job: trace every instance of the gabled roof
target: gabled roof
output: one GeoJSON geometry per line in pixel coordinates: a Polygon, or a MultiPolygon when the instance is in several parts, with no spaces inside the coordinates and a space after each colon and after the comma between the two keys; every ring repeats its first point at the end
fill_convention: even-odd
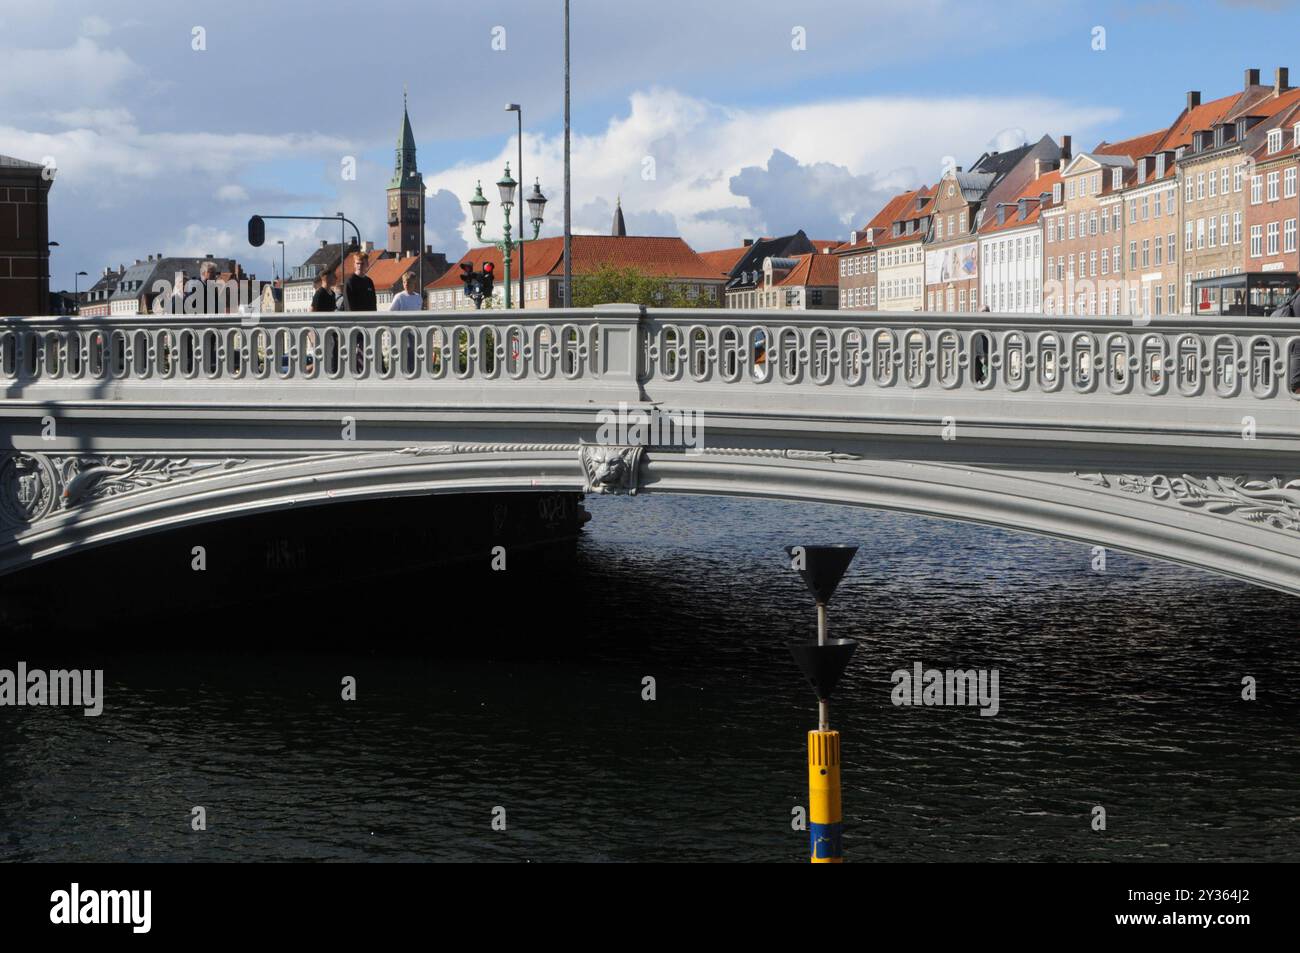
{"type": "Polygon", "coordinates": [[[996,207],[986,208],[983,220],[978,230],[981,237],[1018,228],[1022,228],[1036,223],[1045,207],[1051,207],[1051,197],[1054,186],[1062,180],[1060,170],[1053,170],[1042,175],[1035,179],[1011,202],[1007,204],[1003,223],[999,224],[997,220],[996,207]],[[1028,204],[1025,219],[1017,219],[1018,203],[1021,198],[1026,199],[1028,204]],[[1038,200],[1043,194],[1047,194],[1049,198],[1046,206],[1042,205],[1038,200]]]}
{"type": "Polygon", "coordinates": [[[1167,127],[1114,143],[1108,143],[1104,141],[1092,150],[1092,155],[1095,159],[1104,156],[1122,156],[1130,159],[1149,154],[1156,150],[1169,131],[1167,127]]]}
{"type": "Polygon", "coordinates": [[[701,260],[710,267],[717,269],[720,277],[731,277],[735,267],[748,250],[749,246],[735,248],[716,250],[698,253],[701,260]]]}
{"type": "MultiPolygon", "coordinates": [[[[636,236],[571,235],[571,245],[573,257],[572,272],[576,275],[591,274],[604,267],[632,269],[642,274],[669,279],[720,281],[724,276],[705,262],[680,237],[636,236]]],[[[525,278],[555,276],[563,273],[563,238],[558,236],[527,242],[525,258],[525,278]]],[[[494,245],[470,249],[460,262],[470,262],[479,270],[486,261],[493,263],[498,281],[504,281],[504,265],[501,252],[494,245]]],[[[452,268],[427,287],[438,290],[462,287],[459,268],[452,268]]]]}
{"type": "Polygon", "coordinates": [[[774,284],[782,286],[837,287],[839,277],[838,261],[833,255],[823,252],[797,255],[796,263],[786,276],[774,284]]]}

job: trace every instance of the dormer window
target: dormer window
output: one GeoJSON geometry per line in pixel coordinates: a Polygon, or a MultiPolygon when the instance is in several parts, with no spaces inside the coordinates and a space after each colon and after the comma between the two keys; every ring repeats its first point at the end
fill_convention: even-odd
{"type": "Polygon", "coordinates": [[[1123,183],[1123,171],[1121,167],[1117,167],[1112,170],[1112,190],[1118,191],[1122,189],[1123,183]]]}
{"type": "Polygon", "coordinates": [[[1293,146],[1300,148],[1300,121],[1293,126],[1293,146]]]}
{"type": "Polygon", "coordinates": [[[1155,177],[1158,179],[1163,177],[1165,173],[1165,168],[1166,158],[1164,153],[1158,153],[1155,158],[1155,177]]]}
{"type": "Polygon", "coordinates": [[[1236,124],[1236,139],[1239,141],[1244,139],[1247,131],[1248,125],[1246,119],[1239,119],[1236,124]]]}
{"type": "Polygon", "coordinates": [[[1058,182],[1053,184],[1053,189],[1052,193],[1053,201],[1056,205],[1062,203],[1062,184],[1058,182]]]}
{"type": "Polygon", "coordinates": [[[1268,154],[1272,154],[1281,151],[1283,138],[1282,130],[1278,128],[1269,131],[1267,139],[1267,150],[1268,154]]]}

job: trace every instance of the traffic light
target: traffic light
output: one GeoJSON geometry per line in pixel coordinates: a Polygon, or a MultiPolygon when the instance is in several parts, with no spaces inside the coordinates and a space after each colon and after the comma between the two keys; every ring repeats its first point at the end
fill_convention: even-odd
{"type": "Polygon", "coordinates": [[[485,262],[480,275],[481,281],[481,290],[484,297],[491,297],[493,290],[495,268],[493,262],[485,262]]]}
{"type": "Polygon", "coordinates": [[[251,246],[255,247],[259,247],[263,245],[265,240],[265,226],[263,218],[258,215],[253,215],[248,222],[248,241],[251,246]]]}

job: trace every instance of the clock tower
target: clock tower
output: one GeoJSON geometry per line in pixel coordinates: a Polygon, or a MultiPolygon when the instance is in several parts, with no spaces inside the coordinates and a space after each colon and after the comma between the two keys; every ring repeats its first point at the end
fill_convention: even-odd
{"type": "Polygon", "coordinates": [[[394,175],[387,190],[387,222],[388,226],[387,251],[398,258],[411,254],[419,254],[423,249],[424,184],[416,163],[416,149],[404,92],[403,124],[397,143],[394,175]]]}

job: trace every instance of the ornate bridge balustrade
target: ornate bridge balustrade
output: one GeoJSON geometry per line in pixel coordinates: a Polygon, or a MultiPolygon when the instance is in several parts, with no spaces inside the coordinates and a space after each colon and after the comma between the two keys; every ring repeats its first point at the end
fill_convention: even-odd
{"type": "Polygon", "coordinates": [[[0,415],[7,440],[0,458],[0,573],[73,549],[183,523],[338,498],[488,491],[687,492],[850,503],[995,524],[1183,561],[1300,594],[1300,330],[1279,319],[1126,318],[651,309],[622,305],[589,310],[456,313],[0,319],[0,415]],[[615,445],[601,439],[601,420],[621,407],[641,413],[690,411],[703,422],[702,443],[615,445]]]}
{"type": "MultiPolygon", "coordinates": [[[[1257,319],[1230,323],[1181,320],[1138,326],[1121,319],[863,314],[787,317],[774,312],[687,311],[653,312],[639,323],[638,379],[649,387],[679,383],[811,386],[871,390],[894,388],[1053,393],[1270,399],[1281,394],[1300,401],[1300,329],[1257,319]]],[[[392,382],[580,380],[600,376],[601,320],[593,313],[527,315],[517,311],[508,316],[429,318],[396,323],[388,313],[339,322],[277,316],[245,326],[238,319],[198,316],[178,325],[176,318],[0,319],[0,380],[9,385],[56,382],[185,381],[377,381],[392,382]]]]}

